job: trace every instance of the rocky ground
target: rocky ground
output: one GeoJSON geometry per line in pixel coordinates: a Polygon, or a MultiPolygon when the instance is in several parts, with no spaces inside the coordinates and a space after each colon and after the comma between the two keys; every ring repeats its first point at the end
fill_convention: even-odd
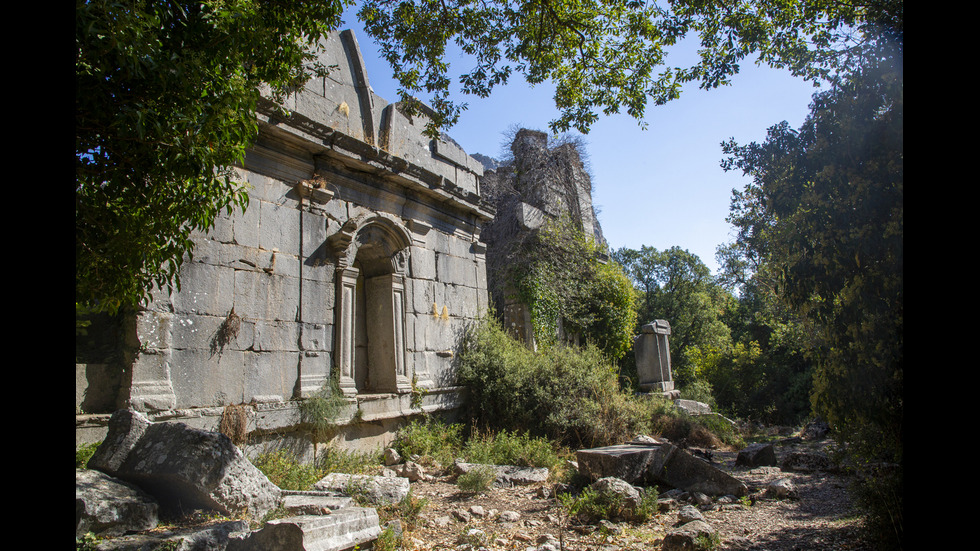
{"type": "MultiPolygon", "coordinates": [[[[460,492],[449,476],[412,483],[413,495],[428,501],[415,528],[407,531],[404,539],[408,549],[421,550],[478,548],[546,551],[550,549],[611,551],[661,548],[662,539],[672,527],[678,524],[681,502],[642,524],[623,522],[579,526],[565,518],[559,503],[551,494],[551,484],[494,489],[484,494],[474,495],[460,492]]],[[[840,474],[823,472],[784,472],[779,467],[734,468],[736,453],[713,451],[713,461],[718,467],[730,472],[749,486],[751,499],[729,502],[718,500],[697,507],[705,519],[720,535],[720,549],[794,550],[813,549],[838,549],[861,550],[873,548],[863,537],[862,521],[855,515],[847,489],[849,480],[840,474]],[[794,496],[780,499],[764,497],[758,489],[779,478],[789,478],[794,490],[794,496]]],[[[794,451],[824,447],[826,442],[790,442],[777,447],[780,458],[794,451]]]]}

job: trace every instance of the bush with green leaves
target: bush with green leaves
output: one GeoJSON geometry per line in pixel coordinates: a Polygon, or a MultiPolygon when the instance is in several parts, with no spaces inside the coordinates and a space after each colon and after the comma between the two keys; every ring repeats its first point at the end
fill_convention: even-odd
{"type": "Polygon", "coordinates": [[[325,441],[331,432],[337,425],[337,419],[340,414],[349,404],[340,389],[337,380],[331,377],[327,383],[313,394],[299,402],[299,408],[302,422],[309,425],[313,431],[314,438],[318,441],[325,441]]]}
{"type": "Polygon", "coordinates": [[[499,322],[490,315],[469,329],[458,357],[459,381],[468,387],[470,395],[468,403],[471,417],[492,430],[516,430],[553,439],[569,447],[578,448],[620,443],[639,434],[648,434],[650,428],[651,402],[634,397],[620,388],[616,369],[596,347],[553,346],[538,352],[530,351],[521,343],[508,335],[499,322]]]}
{"type": "Polygon", "coordinates": [[[634,326],[637,320],[636,296],[629,279],[617,263],[599,260],[607,254],[606,248],[587,235],[567,216],[548,222],[537,232],[523,242],[508,266],[507,280],[512,281],[522,302],[528,306],[534,331],[534,337],[539,346],[550,347],[562,344],[560,335],[569,340],[582,340],[593,344],[610,358],[619,359],[631,349],[634,326]]]}

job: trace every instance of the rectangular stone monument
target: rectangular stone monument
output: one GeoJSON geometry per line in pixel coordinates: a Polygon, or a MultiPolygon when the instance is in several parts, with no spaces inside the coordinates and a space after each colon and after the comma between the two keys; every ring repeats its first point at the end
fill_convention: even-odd
{"type": "Polygon", "coordinates": [[[674,390],[674,384],[672,380],[671,365],[668,340],[670,333],[670,324],[665,320],[656,320],[641,327],[641,334],[634,340],[634,351],[640,389],[644,391],[655,391],[668,392],[674,390]]]}

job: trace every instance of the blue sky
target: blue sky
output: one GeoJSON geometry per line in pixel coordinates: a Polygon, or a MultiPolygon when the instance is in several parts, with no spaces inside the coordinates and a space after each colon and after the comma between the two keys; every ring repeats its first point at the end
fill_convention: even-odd
{"type": "MultiPolygon", "coordinates": [[[[706,92],[693,86],[683,91],[680,98],[662,106],[648,106],[644,120],[649,124],[645,131],[627,114],[600,118],[584,138],[593,182],[593,200],[599,211],[600,224],[611,248],[651,246],[662,250],[676,245],[697,255],[716,274],[718,267],[715,258],[716,247],[731,240],[731,226],[726,222],[733,188],[742,188],[748,180],[739,173],[726,173],[718,166],[723,156],[720,143],[734,137],[739,144],[765,140],[767,128],[784,120],[797,129],[805,119],[812,94],[818,89],[784,71],[758,67],[751,61],[744,63],[730,86],[706,92]]],[[[558,117],[550,85],[529,86],[518,76],[487,99],[458,95],[456,100],[468,102],[468,109],[447,133],[469,153],[478,153],[499,158],[507,130],[515,126],[548,131],[548,122],[558,117]]],[[[391,77],[391,69],[378,54],[378,49],[349,12],[343,28],[354,29],[366,64],[371,87],[388,102],[397,100],[397,86],[391,77]]],[[[684,56],[695,56],[696,42],[678,52],[675,64],[683,63],[684,56]]],[[[467,67],[461,64],[455,74],[463,73],[467,67]]]]}

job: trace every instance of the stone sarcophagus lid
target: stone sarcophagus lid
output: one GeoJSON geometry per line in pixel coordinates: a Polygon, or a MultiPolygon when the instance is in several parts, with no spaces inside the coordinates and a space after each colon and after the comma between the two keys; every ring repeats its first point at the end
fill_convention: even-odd
{"type": "Polygon", "coordinates": [[[668,392],[674,390],[674,384],[672,378],[668,338],[671,332],[669,323],[665,320],[656,320],[641,327],[641,333],[634,340],[634,351],[640,389],[644,391],[655,391],[668,392]]]}

